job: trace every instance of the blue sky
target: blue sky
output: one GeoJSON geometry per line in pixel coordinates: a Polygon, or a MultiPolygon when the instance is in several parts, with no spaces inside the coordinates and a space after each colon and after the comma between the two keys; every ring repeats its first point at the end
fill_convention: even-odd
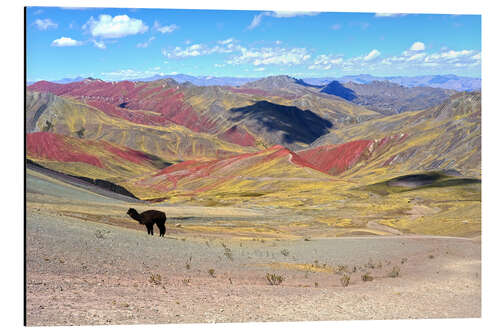
{"type": "Polygon", "coordinates": [[[380,13],[359,13],[244,11],[94,8],[88,9],[43,7],[28,7],[26,18],[27,54],[27,81],[54,80],[66,77],[90,76],[107,80],[135,79],[160,74],[181,74],[219,76],[256,77],[285,74],[301,78],[367,74],[382,76],[404,75],[409,76],[428,74],[452,74],[476,77],[481,77],[481,17],[477,15],[447,15],[425,14],[391,15],[380,13]]]}

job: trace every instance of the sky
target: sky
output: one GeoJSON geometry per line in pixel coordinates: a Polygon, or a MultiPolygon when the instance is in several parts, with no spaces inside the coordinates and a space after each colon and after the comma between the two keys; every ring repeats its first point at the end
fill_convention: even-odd
{"type": "Polygon", "coordinates": [[[51,80],[78,77],[92,77],[107,80],[120,80],[144,78],[156,75],[188,74],[198,76],[260,77],[285,74],[300,78],[321,77],[339,77],[345,75],[368,74],[379,76],[408,76],[446,74],[474,77],[481,77],[481,15],[406,14],[272,11],[91,8],[28,7],[26,13],[26,61],[28,81],[51,80]]]}

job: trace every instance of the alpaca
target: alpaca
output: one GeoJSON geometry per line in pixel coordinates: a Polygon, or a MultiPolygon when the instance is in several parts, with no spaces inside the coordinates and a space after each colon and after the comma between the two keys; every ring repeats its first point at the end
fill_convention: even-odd
{"type": "Polygon", "coordinates": [[[153,225],[156,224],[159,229],[160,233],[160,237],[164,237],[166,229],[165,226],[166,216],[164,212],[153,210],[144,211],[140,215],[135,209],[131,208],[126,212],[130,217],[142,224],[146,225],[147,230],[148,234],[153,235],[153,225]]]}

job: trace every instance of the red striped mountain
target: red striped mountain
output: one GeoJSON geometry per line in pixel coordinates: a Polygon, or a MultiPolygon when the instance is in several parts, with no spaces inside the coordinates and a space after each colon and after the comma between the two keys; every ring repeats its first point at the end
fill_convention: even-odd
{"type": "Polygon", "coordinates": [[[210,134],[225,141],[247,147],[258,146],[263,147],[279,144],[295,149],[302,148],[334,128],[377,117],[377,113],[355,105],[339,98],[315,92],[306,87],[301,96],[288,96],[259,94],[249,91],[218,86],[198,87],[188,83],[180,84],[170,79],[147,82],[105,82],[101,80],[87,79],[82,81],[65,84],[60,84],[43,81],[37,82],[27,87],[29,91],[45,92],[72,99],[79,103],[88,105],[103,112],[111,117],[128,121],[136,124],[166,127],[182,126],[193,132],[210,134]],[[308,124],[308,120],[318,118],[329,127],[308,124]],[[293,117],[276,118],[277,113],[286,115],[291,109],[294,113],[293,117]],[[309,126],[312,130],[306,135],[294,135],[309,126]]]}

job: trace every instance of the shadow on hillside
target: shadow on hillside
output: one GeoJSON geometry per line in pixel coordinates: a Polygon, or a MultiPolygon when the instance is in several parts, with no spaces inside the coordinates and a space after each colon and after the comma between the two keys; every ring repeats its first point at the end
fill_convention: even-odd
{"type": "Polygon", "coordinates": [[[286,143],[302,142],[309,144],[321,136],[327,134],[333,125],[330,121],[319,116],[309,110],[303,110],[293,106],[286,106],[272,103],[265,101],[259,101],[254,104],[249,106],[238,108],[234,108],[230,110],[234,115],[231,120],[238,121],[249,119],[257,121],[259,126],[269,131],[280,131],[284,133],[283,138],[286,143]]]}
{"type": "Polygon", "coordinates": [[[406,175],[390,179],[386,181],[365,186],[358,188],[361,190],[368,190],[383,195],[414,190],[429,188],[440,188],[458,186],[476,184],[482,184],[480,179],[461,177],[456,177],[453,173],[453,175],[445,170],[440,171],[436,171],[418,174],[414,174],[406,175]]]}
{"type": "Polygon", "coordinates": [[[337,96],[349,101],[351,101],[357,98],[356,94],[353,90],[346,87],[338,81],[332,81],[320,91],[327,94],[328,94],[337,96]]]}

